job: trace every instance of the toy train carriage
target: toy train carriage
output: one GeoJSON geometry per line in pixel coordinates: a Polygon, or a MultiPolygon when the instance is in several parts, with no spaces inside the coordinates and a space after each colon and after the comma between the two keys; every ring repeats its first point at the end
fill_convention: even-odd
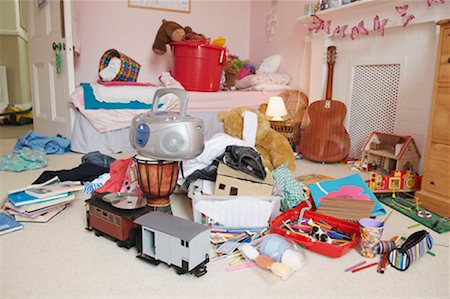
{"type": "Polygon", "coordinates": [[[104,236],[117,242],[119,246],[128,248],[133,247],[136,243],[136,234],[139,233],[139,226],[133,221],[140,216],[149,212],[150,210],[148,206],[131,210],[120,209],[113,206],[108,202],[106,202],[101,198],[110,193],[103,193],[94,195],[86,201],[87,230],[94,230],[97,236],[104,236]]]}
{"type": "Polygon", "coordinates": [[[370,172],[370,179],[366,181],[370,189],[375,193],[390,192],[401,191],[408,192],[412,192],[420,190],[422,177],[408,171],[402,171],[396,170],[391,172],[391,175],[385,175],[375,172],[370,172]]]}
{"type": "Polygon", "coordinates": [[[136,246],[139,253],[138,257],[143,259],[151,263],[156,264],[163,262],[174,268],[177,274],[192,273],[198,277],[206,274],[206,265],[209,261],[210,245],[210,233],[208,227],[191,221],[168,214],[159,212],[151,212],[136,219],[135,223],[141,226],[141,238],[136,246]]]}

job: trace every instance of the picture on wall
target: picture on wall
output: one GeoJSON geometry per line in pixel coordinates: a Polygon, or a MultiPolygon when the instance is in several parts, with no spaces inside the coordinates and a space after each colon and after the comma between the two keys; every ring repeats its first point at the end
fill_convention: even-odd
{"type": "Polygon", "coordinates": [[[129,7],[135,7],[142,8],[155,9],[173,11],[179,12],[190,13],[190,0],[129,0],[129,7]]]}

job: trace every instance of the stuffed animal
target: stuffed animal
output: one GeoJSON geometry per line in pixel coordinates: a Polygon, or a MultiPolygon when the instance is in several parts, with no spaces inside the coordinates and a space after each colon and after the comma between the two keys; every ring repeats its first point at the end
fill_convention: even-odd
{"type": "Polygon", "coordinates": [[[229,60],[224,68],[225,77],[225,81],[223,85],[223,89],[226,90],[234,90],[236,89],[235,84],[236,86],[236,79],[239,72],[239,67],[229,60]]]}
{"type": "Polygon", "coordinates": [[[295,160],[293,151],[287,139],[282,135],[271,128],[270,123],[261,112],[250,108],[239,107],[228,111],[220,111],[218,114],[219,121],[223,123],[224,133],[242,139],[243,123],[242,113],[245,111],[250,111],[256,113],[258,121],[258,126],[256,134],[256,138],[255,147],[262,157],[265,166],[271,171],[286,162],[288,163],[288,167],[291,171],[295,170],[295,160]]]}
{"type": "Polygon", "coordinates": [[[184,39],[187,40],[193,41],[197,41],[201,42],[202,41],[206,41],[206,37],[203,34],[194,32],[190,26],[186,26],[184,27],[185,35],[184,39]]]}
{"type": "Polygon", "coordinates": [[[152,49],[153,49],[154,53],[160,56],[164,55],[166,52],[166,45],[172,41],[182,41],[186,34],[185,30],[182,26],[175,22],[163,19],[160,27],[155,38],[152,49]]]}

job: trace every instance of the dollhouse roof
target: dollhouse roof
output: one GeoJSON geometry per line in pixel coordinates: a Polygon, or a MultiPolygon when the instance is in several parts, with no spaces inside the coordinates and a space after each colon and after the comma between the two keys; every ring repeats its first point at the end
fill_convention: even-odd
{"type": "Polygon", "coordinates": [[[189,241],[202,232],[211,229],[204,225],[199,224],[192,221],[161,212],[150,212],[136,219],[134,222],[142,226],[149,228],[153,230],[159,231],[178,238],[187,241],[189,241]]]}
{"type": "Polygon", "coordinates": [[[370,136],[365,143],[362,150],[366,150],[371,142],[375,136],[381,136],[379,135],[386,136],[390,136],[402,139],[402,140],[404,144],[401,149],[399,153],[396,157],[396,158],[400,158],[405,152],[408,147],[409,144],[412,144],[418,156],[420,157],[420,153],[416,144],[414,140],[411,136],[407,135],[399,135],[380,132],[374,132],[376,131],[372,132],[370,136]]]}

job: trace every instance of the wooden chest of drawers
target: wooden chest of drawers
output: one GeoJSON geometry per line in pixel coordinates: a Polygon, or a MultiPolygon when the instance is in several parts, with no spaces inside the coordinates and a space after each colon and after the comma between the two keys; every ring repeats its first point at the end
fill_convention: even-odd
{"type": "Polygon", "coordinates": [[[441,27],[436,69],[436,75],[434,92],[428,134],[427,146],[424,163],[424,170],[422,182],[422,190],[416,193],[416,195],[422,203],[422,206],[442,216],[450,217],[450,19],[438,22],[441,27]]]}

